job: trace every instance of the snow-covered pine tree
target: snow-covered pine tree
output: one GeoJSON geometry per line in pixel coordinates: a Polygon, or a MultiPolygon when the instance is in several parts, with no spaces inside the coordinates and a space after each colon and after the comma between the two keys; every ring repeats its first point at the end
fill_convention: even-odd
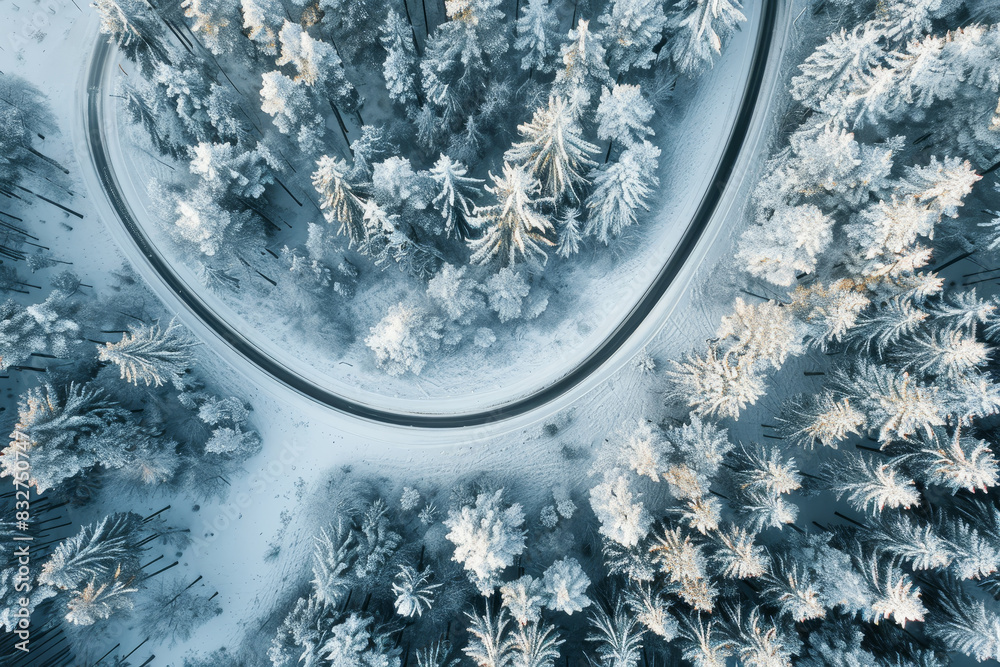
{"type": "Polygon", "coordinates": [[[335,607],[348,595],[352,582],[348,571],[355,559],[356,541],[350,523],[343,517],[338,517],[327,526],[321,529],[319,535],[315,537],[312,569],[313,573],[312,585],[316,599],[323,604],[335,607]]]}
{"type": "Polygon", "coordinates": [[[732,474],[741,489],[749,492],[762,491],[784,494],[788,494],[802,487],[802,478],[796,467],[794,458],[785,458],[778,448],[759,445],[750,446],[742,444],[730,454],[732,474]]]}
{"type": "Polygon", "coordinates": [[[317,667],[322,664],[320,650],[325,644],[333,623],[336,619],[336,610],[311,595],[298,599],[279,627],[268,651],[268,656],[275,667],[290,667],[301,664],[305,666],[317,667]]]}
{"type": "Polygon", "coordinates": [[[941,215],[957,219],[959,209],[972,191],[975,184],[983,178],[967,160],[954,157],[945,157],[942,161],[933,155],[927,165],[913,165],[906,169],[901,189],[902,193],[909,195],[921,203],[930,207],[940,222],[941,215]]]}
{"type": "Polygon", "coordinates": [[[606,87],[602,87],[601,97],[596,112],[596,117],[598,124],[598,135],[602,140],[618,142],[627,148],[653,136],[654,132],[648,125],[654,114],[654,108],[643,96],[639,85],[625,84],[615,84],[610,90],[606,87]]]}
{"type": "Polygon", "coordinates": [[[955,426],[950,434],[944,427],[934,427],[932,437],[922,434],[916,457],[921,464],[919,468],[926,483],[941,485],[954,494],[963,489],[973,494],[979,490],[986,492],[997,484],[1000,473],[1000,468],[989,442],[963,434],[961,424],[955,426]]]}
{"type": "Polygon", "coordinates": [[[222,612],[222,608],[214,595],[209,595],[198,590],[204,590],[204,583],[197,588],[185,578],[177,577],[165,582],[161,580],[159,585],[140,601],[136,614],[142,631],[151,636],[173,637],[178,641],[189,640],[193,632],[222,612]]]}
{"type": "Polygon", "coordinates": [[[812,345],[816,345],[825,350],[831,342],[839,342],[845,339],[851,330],[855,327],[862,312],[872,304],[868,292],[859,288],[858,284],[848,278],[828,284],[816,282],[808,286],[801,286],[792,293],[793,307],[798,313],[804,313],[805,317],[799,316],[799,321],[805,327],[806,337],[812,345]]]}
{"type": "Polygon", "coordinates": [[[406,486],[403,489],[400,499],[400,509],[405,512],[411,512],[416,510],[419,505],[422,498],[419,491],[412,487],[406,486]]]}
{"type": "Polygon", "coordinates": [[[690,536],[685,534],[681,528],[673,528],[665,527],[661,534],[654,534],[653,543],[649,550],[653,561],[670,582],[683,584],[705,579],[707,575],[706,565],[707,561],[702,551],[702,547],[692,541],[690,536]]]}
{"type": "Polygon", "coordinates": [[[567,208],[563,212],[558,221],[557,234],[559,240],[556,252],[560,257],[567,258],[577,253],[583,240],[583,233],[580,220],[581,210],[578,208],[567,208]]]}
{"type": "Polygon", "coordinates": [[[522,301],[529,294],[530,288],[521,273],[509,267],[503,267],[494,275],[489,278],[483,288],[486,295],[491,309],[497,313],[497,318],[503,323],[522,316],[522,301]]]}
{"type": "Polygon", "coordinates": [[[470,636],[468,644],[462,651],[479,667],[510,667],[513,659],[514,644],[515,640],[507,630],[510,620],[506,608],[501,608],[499,612],[495,617],[491,611],[491,605],[487,601],[483,616],[473,613],[466,613],[469,623],[467,630],[470,636]]]}
{"type": "Polygon", "coordinates": [[[29,614],[33,614],[38,605],[57,594],[55,590],[47,586],[35,585],[36,581],[33,576],[18,578],[17,566],[13,566],[0,570],[0,627],[6,632],[11,633],[15,631],[20,619],[16,614],[21,608],[26,608],[29,614]],[[30,592],[20,592],[15,588],[19,582],[27,583],[31,588],[30,592]]]}
{"type": "Polygon", "coordinates": [[[373,617],[352,612],[330,628],[328,636],[319,651],[331,665],[377,665],[381,667],[400,667],[401,661],[399,657],[401,650],[384,630],[374,625],[373,617]]]}
{"type": "Polygon", "coordinates": [[[915,571],[944,568],[950,565],[956,557],[956,547],[938,533],[934,526],[911,517],[909,513],[898,511],[892,512],[884,512],[881,516],[866,523],[866,537],[871,539],[879,554],[886,554],[908,564],[915,571]]]}
{"type": "Polygon", "coordinates": [[[924,323],[931,314],[910,299],[897,295],[879,308],[863,312],[857,320],[856,325],[848,331],[845,338],[854,347],[866,351],[872,351],[880,358],[884,358],[889,350],[907,337],[915,333],[924,323]]]}
{"type": "Polygon", "coordinates": [[[868,23],[849,31],[845,28],[830,35],[799,67],[801,74],[793,78],[791,92],[795,99],[812,109],[828,109],[857,86],[882,59],[886,54],[881,42],[884,33],[868,23]]]}
{"type": "Polygon", "coordinates": [[[474,31],[474,36],[478,46],[489,58],[497,58],[503,55],[508,50],[508,26],[504,21],[505,15],[501,9],[502,0],[444,0],[447,18],[451,21],[462,25],[464,29],[474,31]]]}
{"type": "Polygon", "coordinates": [[[554,246],[555,242],[550,238],[555,229],[549,219],[538,211],[536,207],[550,200],[538,196],[542,187],[526,166],[515,166],[505,162],[500,176],[489,173],[494,185],[485,187],[486,191],[495,197],[497,204],[475,207],[473,226],[484,231],[482,237],[469,242],[472,252],[471,262],[483,264],[495,259],[503,268],[524,260],[533,265],[544,264],[548,256],[542,246],[554,246]]]}
{"type": "Polygon", "coordinates": [[[428,40],[420,64],[422,77],[421,82],[427,101],[435,107],[445,128],[457,129],[460,122],[467,119],[476,106],[468,104],[487,88],[490,77],[489,66],[505,54],[509,46],[505,16],[499,8],[503,0],[447,0],[445,4],[448,21],[438,26],[428,40]]]}
{"type": "Polygon", "coordinates": [[[665,440],[660,430],[647,420],[641,419],[633,422],[627,422],[621,430],[618,439],[620,444],[617,454],[617,463],[641,476],[649,477],[653,482],[659,482],[661,473],[666,469],[666,455],[670,447],[669,443],[665,440]]]}
{"type": "Polygon", "coordinates": [[[350,144],[350,149],[353,154],[353,163],[347,175],[349,181],[358,183],[370,181],[373,175],[374,165],[379,162],[383,162],[399,153],[399,148],[392,143],[388,134],[383,126],[363,125],[361,129],[361,136],[350,144]]]}
{"type": "Polygon", "coordinates": [[[779,556],[772,559],[770,568],[762,577],[764,584],[762,592],[764,599],[777,608],[781,616],[787,616],[797,623],[825,617],[827,612],[823,599],[809,570],[790,557],[779,556]]]}
{"type": "Polygon", "coordinates": [[[836,448],[840,442],[852,435],[860,435],[861,429],[866,423],[865,415],[853,407],[849,398],[837,398],[831,391],[827,390],[814,395],[804,396],[793,400],[778,418],[782,424],[781,433],[797,445],[811,449],[818,443],[824,446],[836,448]]]}
{"type": "Polygon", "coordinates": [[[524,140],[513,145],[505,154],[504,158],[507,162],[526,166],[541,184],[543,193],[557,204],[565,198],[572,203],[580,203],[580,191],[588,182],[584,174],[597,164],[591,157],[599,152],[598,147],[582,139],[582,130],[573,111],[565,99],[559,96],[551,96],[547,107],[536,109],[531,122],[518,126],[518,132],[524,140]]]}
{"type": "Polygon", "coordinates": [[[67,355],[72,345],[79,340],[80,325],[70,317],[72,309],[66,293],[56,289],[41,303],[25,307],[11,300],[0,304],[0,371],[23,364],[33,353],[51,354],[60,357],[67,355]]]}
{"type": "Polygon", "coordinates": [[[584,572],[578,561],[573,558],[564,558],[555,562],[545,570],[542,580],[542,589],[545,596],[545,606],[555,611],[561,611],[571,615],[589,606],[593,602],[586,596],[586,591],[590,584],[590,579],[584,572]]]}
{"type": "MultiPolygon", "coordinates": [[[[872,23],[882,28],[892,42],[903,43],[920,37],[932,28],[933,20],[947,17],[963,6],[962,0],[893,0],[885,5],[872,23]]],[[[991,7],[988,2],[983,6],[986,11],[991,7]]]]}
{"type": "Polygon", "coordinates": [[[248,38],[256,44],[258,49],[265,55],[278,56],[278,33],[286,18],[284,8],[280,0],[241,0],[241,6],[243,18],[243,27],[247,32],[248,38]]]}
{"type": "Polygon", "coordinates": [[[901,373],[890,367],[861,361],[853,369],[839,368],[834,373],[835,383],[842,393],[860,410],[866,414],[868,429],[879,428],[879,440],[883,442],[897,438],[906,438],[921,431],[931,434],[933,427],[945,425],[946,414],[943,402],[939,396],[937,387],[925,385],[919,379],[905,372],[901,373]]]}
{"type": "Polygon", "coordinates": [[[1000,660],[1000,615],[980,599],[973,597],[963,589],[960,583],[948,580],[933,596],[932,612],[926,620],[926,630],[928,634],[940,640],[952,650],[974,658],[979,661],[1000,660]]]}
{"type": "Polygon", "coordinates": [[[380,573],[401,543],[402,537],[391,528],[388,516],[388,505],[380,498],[376,498],[367,508],[361,520],[361,529],[357,534],[356,560],[354,568],[355,575],[362,579],[374,577],[380,573]]]}
{"type": "MultiPolygon", "coordinates": [[[[207,102],[211,94],[212,79],[204,62],[190,55],[177,55],[172,64],[156,61],[153,66],[152,87],[136,81],[136,87],[146,87],[145,96],[150,109],[157,111],[157,116],[164,115],[154,119],[158,124],[168,128],[174,118],[179,120],[187,136],[199,141],[212,140],[214,132],[207,112],[207,102]],[[168,109],[173,112],[169,115],[165,113],[168,109]]],[[[164,135],[169,132],[161,131],[164,135]]]]}
{"type": "Polygon", "coordinates": [[[192,20],[190,29],[214,55],[219,55],[240,52],[242,43],[247,41],[240,31],[240,0],[182,0],[181,5],[184,9],[184,16],[192,20]]]}
{"type": "Polygon", "coordinates": [[[118,47],[124,56],[137,64],[143,73],[149,74],[154,60],[163,62],[169,59],[167,48],[164,43],[164,33],[163,24],[152,8],[143,0],[95,0],[93,5],[100,18],[100,32],[108,36],[118,47]]]}
{"type": "MultiPolygon", "coordinates": [[[[178,157],[186,154],[186,150],[192,139],[181,117],[169,100],[150,79],[143,78],[131,83],[123,83],[120,88],[124,114],[128,121],[141,127],[148,137],[152,147],[163,154],[178,157]]],[[[15,157],[17,153],[5,151],[11,157],[15,157]]],[[[0,137],[8,133],[0,131],[0,137]]],[[[7,148],[0,143],[0,149],[7,148]]],[[[0,179],[4,170],[0,169],[0,179]]]]}
{"type": "Polygon", "coordinates": [[[867,583],[871,586],[872,600],[869,609],[862,610],[862,618],[876,624],[883,620],[891,619],[901,627],[905,627],[907,621],[923,621],[927,611],[922,602],[919,588],[915,588],[911,578],[895,563],[888,560],[881,560],[873,555],[859,564],[866,575],[867,583]]]}
{"type": "Polygon", "coordinates": [[[18,99],[18,104],[8,103],[0,106],[0,155],[4,156],[0,163],[0,182],[10,187],[19,183],[28,169],[33,169],[32,141],[35,137],[32,131],[29,114],[37,113],[41,110],[43,118],[47,113],[47,107],[40,91],[22,78],[8,73],[0,74],[0,94],[6,99],[18,99]]]}
{"type": "Polygon", "coordinates": [[[908,509],[921,504],[921,496],[915,485],[914,480],[907,477],[897,460],[882,460],[863,454],[848,454],[824,466],[823,470],[829,487],[839,498],[846,496],[848,501],[856,510],[876,515],[888,508],[901,508],[908,509]]]}
{"type": "Polygon", "coordinates": [[[543,623],[533,623],[526,625],[520,625],[513,631],[513,653],[511,667],[553,667],[560,655],[559,646],[564,643],[559,634],[552,625],[543,623]]]}
{"type": "Polygon", "coordinates": [[[663,589],[647,584],[638,584],[626,590],[624,598],[627,605],[641,625],[648,631],[660,637],[665,641],[670,642],[678,635],[679,627],[676,618],[670,613],[671,603],[665,596],[663,589]]]}
{"type": "Polygon", "coordinates": [[[450,659],[452,648],[451,642],[447,640],[438,640],[416,651],[417,667],[457,667],[460,663],[459,659],[450,659]]]}
{"type": "Polygon", "coordinates": [[[236,204],[245,199],[258,199],[264,192],[265,186],[273,182],[270,165],[274,163],[274,158],[263,144],[259,144],[252,150],[247,150],[240,146],[229,143],[218,143],[200,142],[191,149],[190,171],[200,177],[204,183],[209,185],[220,202],[236,204]]]}
{"type": "Polygon", "coordinates": [[[518,579],[504,584],[499,588],[503,605],[518,624],[522,626],[540,621],[542,607],[545,603],[545,597],[541,581],[528,575],[524,575],[518,579]]]}
{"type": "Polygon", "coordinates": [[[186,331],[174,318],[164,330],[157,325],[133,327],[130,332],[124,334],[121,341],[98,346],[99,360],[113,362],[121,368],[121,378],[136,385],[141,381],[147,386],[162,386],[167,380],[180,392],[184,387],[183,375],[191,365],[193,359],[189,350],[196,344],[191,340],[186,331]]]}
{"type": "Polygon", "coordinates": [[[553,60],[559,40],[558,29],[559,22],[554,6],[546,0],[528,0],[522,7],[522,15],[517,19],[516,34],[514,45],[515,50],[522,54],[521,69],[546,73],[554,69],[553,60]]]}
{"type": "Polygon", "coordinates": [[[394,604],[397,614],[406,617],[421,616],[424,611],[429,611],[433,605],[435,592],[442,585],[429,583],[433,573],[428,566],[418,572],[414,567],[402,565],[392,585],[392,590],[396,597],[394,604]]]}
{"type": "Polygon", "coordinates": [[[381,43],[386,52],[386,56],[382,70],[390,99],[408,108],[418,101],[416,82],[416,53],[411,28],[394,9],[390,9],[381,28],[381,43]]]}
{"type": "Polygon", "coordinates": [[[798,515],[798,506],[788,500],[783,496],[774,491],[762,490],[745,490],[737,488],[735,494],[738,500],[738,512],[742,525],[755,532],[759,532],[769,528],[783,529],[787,525],[794,524],[798,515]]]}
{"type": "Polygon", "coordinates": [[[720,353],[716,346],[710,344],[704,356],[692,353],[682,362],[672,362],[673,366],[668,372],[674,383],[671,395],[691,406],[697,416],[717,416],[737,419],[747,404],[754,404],[764,393],[764,379],[754,360],[726,352],[720,353]]]}
{"type": "Polygon", "coordinates": [[[483,310],[483,299],[475,279],[465,277],[468,267],[461,267],[456,269],[453,265],[446,263],[428,283],[427,292],[428,297],[442,310],[449,320],[463,324],[470,324],[483,310]]]}
{"type": "Polygon", "coordinates": [[[89,626],[106,619],[118,611],[131,610],[134,605],[131,594],[140,590],[123,579],[120,573],[116,572],[104,581],[91,580],[82,589],[70,591],[66,604],[67,612],[64,619],[75,625],[89,626]]]}
{"type": "Polygon", "coordinates": [[[906,42],[905,49],[899,49],[885,65],[877,67],[844,98],[833,119],[839,123],[876,126],[899,122],[924,122],[929,109],[935,105],[945,105],[949,112],[938,121],[941,135],[936,138],[936,148],[946,153],[962,155],[981,164],[990,164],[1000,143],[996,135],[996,91],[983,70],[983,64],[994,61],[1000,49],[997,38],[998,27],[975,24],[958,28],[945,35],[932,34],[906,42]]]}
{"type": "Polygon", "coordinates": [[[759,183],[754,193],[758,220],[763,222],[776,210],[791,206],[812,203],[827,211],[840,210],[847,214],[856,212],[860,205],[867,204],[872,194],[879,198],[887,198],[898,184],[891,177],[895,158],[905,145],[902,137],[893,137],[878,144],[859,143],[853,134],[834,127],[806,125],[791,135],[789,150],[782,151],[770,160],[766,174],[759,183]]]}
{"type": "Polygon", "coordinates": [[[228,255],[236,251],[253,237],[245,228],[253,213],[247,208],[231,209],[221,205],[216,193],[209,184],[203,182],[200,186],[177,198],[175,204],[173,230],[179,238],[196,246],[200,252],[209,257],[221,254],[228,255]]]}
{"type": "Polygon", "coordinates": [[[317,162],[317,169],[312,176],[312,182],[321,199],[320,204],[327,222],[339,224],[338,233],[348,235],[349,245],[359,244],[365,239],[365,228],[363,214],[363,203],[354,193],[352,186],[347,182],[348,166],[345,160],[323,155],[317,162]]]}
{"type": "Polygon", "coordinates": [[[740,0],[682,0],[673,7],[667,17],[668,48],[661,52],[660,59],[669,53],[670,58],[681,73],[692,75],[713,64],[714,59],[721,53],[722,44],[736,29],[739,23],[746,21],[740,0]]]}
{"type": "Polygon", "coordinates": [[[593,189],[585,204],[589,211],[585,233],[595,237],[606,245],[626,228],[636,223],[641,210],[649,211],[648,200],[660,180],[656,174],[660,149],[645,140],[627,148],[616,161],[602,167],[592,174],[593,189]]]}
{"type": "Polygon", "coordinates": [[[744,359],[756,361],[779,370],[789,356],[796,356],[804,353],[803,328],[797,320],[792,309],[773,301],[747,304],[742,298],[736,298],[730,315],[722,317],[715,337],[726,344],[729,351],[739,355],[744,359]]]}
{"type": "Polygon", "coordinates": [[[663,3],[658,0],[612,0],[608,4],[606,11],[598,20],[604,25],[603,37],[608,45],[608,53],[612,65],[618,74],[626,73],[632,68],[648,69],[657,58],[656,48],[661,42],[667,19],[663,11],[663,3]]]}
{"type": "Polygon", "coordinates": [[[723,628],[723,632],[742,665],[791,665],[793,657],[801,652],[801,641],[796,633],[785,623],[778,622],[777,619],[765,617],[758,606],[751,606],[746,613],[741,607],[734,604],[727,607],[727,618],[723,628]]]}
{"type": "Polygon", "coordinates": [[[913,338],[911,343],[913,347],[907,351],[907,367],[916,372],[954,380],[975,372],[988,363],[992,348],[977,339],[974,325],[971,329],[952,325],[928,331],[918,332],[913,338]]]}
{"type": "Polygon", "coordinates": [[[498,584],[500,571],[513,563],[515,557],[523,551],[525,543],[524,516],[521,506],[517,504],[506,506],[502,499],[503,489],[491,494],[478,494],[474,504],[450,510],[444,524],[449,530],[446,536],[455,546],[453,560],[463,565],[473,583],[483,596],[489,596],[498,584]]]}
{"type": "Polygon", "coordinates": [[[450,238],[453,233],[461,240],[468,239],[471,233],[470,221],[473,215],[473,206],[471,198],[485,181],[467,176],[468,171],[467,166],[442,153],[429,171],[437,186],[439,191],[432,201],[444,219],[444,232],[450,238]]]}
{"type": "Polygon", "coordinates": [[[58,389],[49,382],[31,389],[21,395],[18,408],[18,420],[11,435],[11,443],[0,455],[0,464],[4,476],[12,476],[19,468],[17,461],[26,455],[30,462],[28,484],[35,486],[40,493],[99,463],[106,469],[118,469],[130,462],[131,452],[140,440],[148,437],[148,432],[134,421],[128,412],[107,399],[99,389],[72,383],[58,389]]]}
{"type": "Polygon", "coordinates": [[[280,132],[294,138],[301,149],[307,154],[313,154],[321,148],[320,144],[325,132],[325,123],[322,116],[317,114],[307,94],[307,86],[296,82],[278,70],[263,73],[260,92],[261,102],[261,111],[271,116],[274,124],[280,132]]]}
{"type": "Polygon", "coordinates": [[[734,524],[730,524],[728,528],[717,531],[714,535],[714,544],[716,548],[710,557],[713,563],[718,564],[724,577],[736,579],[744,579],[760,577],[767,570],[767,558],[764,547],[755,544],[756,534],[734,524]]]}
{"type": "MultiPolygon", "coordinates": [[[[355,63],[376,64],[378,57],[378,38],[379,20],[388,6],[393,5],[398,9],[399,4],[378,0],[319,0],[314,4],[323,15],[320,24],[331,42],[336,43],[348,62],[355,63]]],[[[304,6],[310,3],[302,2],[304,6]]]]}
{"type": "Polygon", "coordinates": [[[586,636],[587,641],[596,644],[595,652],[599,658],[602,666],[625,667],[637,667],[643,654],[643,639],[644,631],[637,619],[620,599],[615,602],[614,610],[609,614],[601,605],[597,605],[595,610],[589,617],[591,632],[586,636]]]}
{"type": "Polygon", "coordinates": [[[94,581],[103,582],[112,577],[127,583],[140,573],[140,556],[142,549],[137,547],[144,524],[141,516],[129,512],[113,514],[81,528],[77,534],[61,542],[43,564],[39,579],[40,583],[62,590],[74,590],[94,581]]]}
{"type": "Polygon", "coordinates": [[[877,275],[886,271],[888,267],[908,256],[915,248],[915,244],[921,236],[933,239],[936,221],[934,213],[930,208],[911,197],[898,198],[894,193],[889,200],[871,204],[859,213],[846,227],[847,236],[856,248],[853,261],[861,263],[857,271],[863,275],[877,275]]]}
{"type": "Polygon", "coordinates": [[[553,88],[556,94],[568,100],[572,109],[582,109],[588,105],[592,95],[598,91],[601,86],[611,85],[611,77],[605,57],[605,49],[602,36],[598,33],[590,30],[588,21],[580,19],[576,29],[570,30],[567,41],[562,46],[560,52],[563,67],[557,68],[553,88]]]}
{"type": "Polygon", "coordinates": [[[653,518],[645,508],[640,500],[642,494],[634,493],[630,487],[629,478],[617,470],[606,473],[604,482],[590,489],[590,500],[591,506],[601,525],[599,532],[607,538],[625,547],[633,547],[646,537],[653,522],[653,518]]]}
{"type": "Polygon", "coordinates": [[[314,38],[298,24],[286,20],[279,34],[281,45],[280,57],[275,61],[278,66],[292,64],[297,72],[294,82],[303,84],[317,93],[319,97],[345,111],[355,111],[359,102],[358,95],[354,87],[347,78],[343,63],[332,44],[314,38]]]}
{"type": "Polygon", "coordinates": [[[681,644],[683,649],[682,656],[697,667],[721,667],[727,663],[727,659],[733,655],[733,648],[731,640],[723,635],[719,627],[719,621],[710,617],[706,623],[700,612],[694,615],[686,614],[680,616],[680,635],[685,641],[681,644]]]}
{"type": "Polygon", "coordinates": [[[390,375],[400,375],[408,371],[418,375],[426,364],[428,354],[438,349],[440,343],[442,322],[440,318],[433,316],[421,307],[401,303],[391,307],[385,317],[370,329],[370,335],[365,339],[365,343],[375,354],[377,363],[390,375]]]}
{"type": "Polygon", "coordinates": [[[833,220],[814,205],[806,204],[800,206],[779,208],[764,224],[750,226],[741,236],[736,258],[751,275],[761,277],[779,286],[792,286],[800,273],[812,273],[816,268],[819,256],[832,241],[833,220]]]}

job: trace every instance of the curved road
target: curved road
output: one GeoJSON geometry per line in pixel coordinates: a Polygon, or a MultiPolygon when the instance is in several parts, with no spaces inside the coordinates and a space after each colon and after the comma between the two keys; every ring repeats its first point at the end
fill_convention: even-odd
{"type": "Polygon", "coordinates": [[[581,363],[548,387],[496,409],[478,412],[447,415],[425,415],[391,412],[356,402],[323,388],[288,370],[219,317],[179,277],[153,247],[122,194],[105,139],[101,113],[101,79],[113,47],[102,37],[96,48],[87,80],[88,95],[85,118],[88,148],[101,185],[120,221],[138,248],[169,289],[207,326],[213,330],[243,357],[285,385],[319,402],[344,413],[385,424],[426,428],[452,428],[483,425],[523,414],[554,400],[580,383],[612,357],[644,321],[677,276],[717,210],[741,152],[757,106],[774,33],[780,0],[761,0],[764,6],[751,66],[736,118],[721,159],[692,220],[669,258],[641,299],[606,340],[581,363]]]}

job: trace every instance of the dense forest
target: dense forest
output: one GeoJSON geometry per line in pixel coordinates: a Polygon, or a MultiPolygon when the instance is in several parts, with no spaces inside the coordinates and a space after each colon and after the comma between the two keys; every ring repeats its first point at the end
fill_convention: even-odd
{"type": "Polygon", "coordinates": [[[171,160],[176,167],[148,184],[151,206],[160,224],[209,289],[288,324],[306,344],[334,356],[353,344],[367,346],[364,356],[388,374],[418,373],[453,349],[489,348],[517,322],[541,317],[551,300],[572,300],[544,277],[589,261],[580,249],[613,245],[621,234],[647,217],[659,177],[659,149],[651,124],[657,109],[666,107],[678,76],[689,79],[714,64],[724,42],[745,19],[738,2],[684,2],[668,7],[655,0],[506,2],[502,0],[423,2],[419,9],[401,1],[185,2],[174,8],[134,1],[97,3],[103,30],[135,64],[138,77],[120,78],[123,113],[136,125],[137,145],[171,160]]]}
{"type": "MultiPolygon", "coordinates": [[[[243,665],[369,667],[541,667],[561,665],[933,666],[1000,660],[1000,463],[997,458],[1000,207],[1000,4],[992,0],[820,0],[802,7],[799,60],[788,65],[785,98],[772,101],[773,137],[727,251],[699,294],[726,310],[688,353],[672,360],[642,353],[629,363],[658,408],[578,442],[562,436],[568,414],[539,428],[584,483],[531,489],[510,470],[484,470],[458,484],[368,477],[341,467],[314,493],[324,519],[311,528],[309,556],[270,583],[273,594],[239,632],[210,646],[185,643],[222,610],[209,582],[173,577],[169,570],[192,551],[191,526],[172,521],[170,508],[144,515],[120,508],[157,498],[218,499],[264,445],[248,401],[216,390],[205,351],[128,268],[116,270],[105,293],[83,283],[28,227],[40,203],[72,202],[68,170],[38,147],[57,132],[43,94],[22,77],[0,74],[1,286],[12,298],[0,307],[0,368],[16,405],[2,414],[11,439],[0,455],[0,475],[13,483],[0,533],[2,654],[11,661],[25,614],[38,641],[66,641],[75,664],[130,664],[131,647],[109,641],[116,623],[155,645],[184,645],[186,667],[243,665]],[[18,569],[19,537],[31,536],[37,568],[18,569]]],[[[546,280],[561,267],[586,265],[653,214],[662,144],[650,124],[672,104],[670,91],[711,69],[746,16],[737,0],[434,0],[408,1],[186,0],[177,6],[138,0],[97,0],[103,32],[135,67],[116,89],[136,143],[182,169],[149,185],[150,202],[164,228],[197,265],[209,289],[241,295],[254,274],[271,312],[346,345],[357,336],[386,374],[415,374],[464,342],[487,349],[517,321],[540,318],[554,294],[546,280]],[[267,250],[283,225],[290,231],[279,254],[267,250]]],[[[504,433],[512,452],[526,444],[504,433]]]]}

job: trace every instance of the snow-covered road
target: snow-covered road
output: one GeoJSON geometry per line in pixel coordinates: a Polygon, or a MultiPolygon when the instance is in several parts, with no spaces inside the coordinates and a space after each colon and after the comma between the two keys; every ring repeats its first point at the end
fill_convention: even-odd
{"type": "MultiPolygon", "coordinates": [[[[205,345],[200,361],[215,383],[254,403],[254,422],[265,442],[262,453],[247,463],[247,474],[233,477],[228,500],[202,501],[196,513],[185,498],[175,503],[175,520],[190,524],[196,543],[177,569],[188,580],[203,575],[223,601],[224,613],[200,627],[189,643],[155,647],[158,664],[180,664],[187,648],[209,649],[225,641],[235,646],[257,631],[260,613],[281,602],[282,588],[274,582],[300,578],[312,548],[312,536],[329,509],[304,502],[314,496],[321,501],[331,472],[350,465],[354,476],[384,479],[379,492],[389,497],[400,479],[422,489],[445,488],[473,473],[491,469],[503,480],[515,476],[523,502],[541,502],[556,481],[573,487],[586,470],[569,464],[559,453],[563,442],[586,448],[589,438],[601,439],[606,431],[582,418],[567,424],[564,416],[571,405],[613,429],[611,422],[626,407],[642,411],[627,378],[630,360],[677,321],[690,319],[693,286],[726,249],[750,185],[746,178],[759,163],[770,126],[765,121],[780,84],[778,64],[788,45],[794,13],[789,0],[767,0],[774,8],[771,43],[756,100],[741,135],[728,138],[738,146],[726,173],[709,164],[703,177],[705,192],[714,191],[717,200],[705,227],[678,261],[675,275],[630,335],[624,335],[607,357],[572,385],[521,412],[503,411],[473,427],[446,429],[410,428],[353,417],[316,400],[304,400],[304,394],[247,358],[192,310],[166,282],[134,240],[103,189],[99,167],[93,160],[89,118],[101,117],[115,67],[112,48],[96,71],[92,60],[80,74],[73,127],[74,143],[89,203],[104,220],[101,241],[108,235],[154,292],[205,345]],[[541,424],[559,423],[560,438],[543,437],[541,424]],[[275,543],[282,546],[278,558],[266,557],[275,543]]],[[[113,118],[114,108],[109,103],[101,129],[110,155],[120,154],[113,118]]],[[[759,37],[763,6],[747,2],[750,21],[744,30],[759,37]]],[[[120,178],[126,192],[137,175],[120,169],[106,172],[104,178],[120,178]]],[[[302,360],[291,359],[284,365],[279,350],[276,363],[310,378],[302,360]]],[[[133,631],[110,640],[134,647],[144,638],[133,631]]],[[[413,424],[410,413],[401,415],[396,424],[413,424]]],[[[91,17],[90,36],[96,40],[96,25],[91,17]]],[[[635,284],[636,297],[647,286],[635,284]]]]}
{"type": "Polygon", "coordinates": [[[487,407],[470,403],[467,411],[447,406],[446,411],[438,411],[441,404],[390,406],[361,402],[329,388],[302,360],[233,323],[217,300],[192,288],[180,271],[167,262],[146,233],[121,186],[115,167],[114,137],[104,107],[110,85],[114,48],[99,39],[88,71],[83,116],[94,181],[105,194],[113,236],[154,291],[172,309],[180,312],[185,323],[224,357],[244,368],[258,386],[262,375],[288,389],[347,414],[382,423],[406,426],[451,428],[480,425],[525,416],[547,405],[551,414],[608,378],[660,331],[711,246],[726,225],[748,163],[757,152],[761,126],[775,82],[775,68],[767,65],[778,58],[785,45],[790,17],[784,0],[766,0],[749,12],[756,41],[736,116],[732,123],[721,159],[703,179],[704,195],[675,248],[658,273],[645,281],[634,281],[633,291],[645,290],[634,307],[605,340],[584,359],[540,389],[487,407]]]}

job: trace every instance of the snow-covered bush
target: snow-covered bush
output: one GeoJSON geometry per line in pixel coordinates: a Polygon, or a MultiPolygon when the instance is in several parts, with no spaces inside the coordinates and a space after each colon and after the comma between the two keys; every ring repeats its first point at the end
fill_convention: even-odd
{"type": "Polygon", "coordinates": [[[505,506],[502,499],[503,489],[491,493],[482,493],[478,495],[473,505],[450,510],[444,524],[449,530],[446,538],[455,545],[454,560],[462,564],[467,571],[470,578],[484,596],[488,596],[496,588],[500,571],[512,564],[515,557],[523,551],[525,543],[524,515],[520,504],[505,506]]]}
{"type": "Polygon", "coordinates": [[[585,594],[590,584],[590,579],[583,571],[578,561],[572,558],[565,558],[554,563],[546,569],[542,579],[542,587],[545,597],[545,606],[556,611],[560,611],[570,614],[581,611],[590,605],[591,601],[585,594]]]}
{"type": "Polygon", "coordinates": [[[388,314],[375,326],[371,328],[371,333],[365,340],[367,346],[375,353],[377,363],[391,375],[399,375],[408,371],[418,375],[426,364],[428,353],[439,349],[441,321],[423,310],[400,302],[391,308],[388,314]]]}

